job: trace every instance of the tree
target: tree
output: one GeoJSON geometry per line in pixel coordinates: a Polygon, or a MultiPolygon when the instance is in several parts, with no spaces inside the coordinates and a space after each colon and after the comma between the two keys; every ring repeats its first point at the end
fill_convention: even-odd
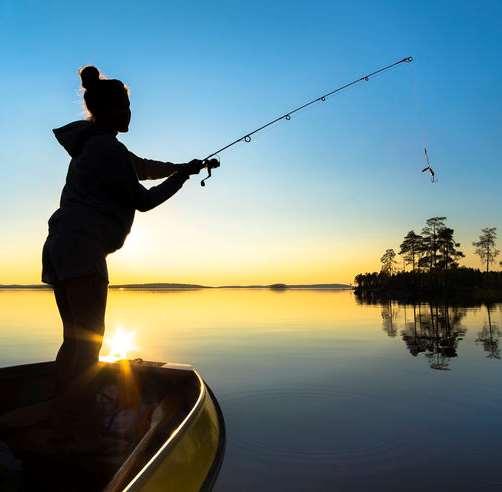
{"type": "Polygon", "coordinates": [[[418,265],[431,271],[444,271],[458,267],[458,259],[464,257],[463,251],[459,251],[460,243],[455,242],[453,235],[455,231],[451,228],[447,227],[445,223],[447,217],[432,217],[426,221],[426,225],[422,231],[421,250],[422,256],[419,258],[418,265]]]}
{"type": "Polygon", "coordinates": [[[486,264],[486,272],[490,271],[489,270],[490,264],[494,262],[496,257],[499,255],[500,251],[496,247],[496,240],[497,236],[496,231],[496,227],[490,227],[486,228],[483,228],[479,237],[478,241],[474,241],[472,245],[476,247],[475,252],[480,258],[482,262],[486,264]]]}
{"type": "Polygon", "coordinates": [[[437,263],[436,268],[446,271],[450,269],[458,267],[458,263],[457,259],[464,257],[464,253],[456,248],[460,248],[460,243],[455,242],[453,236],[454,230],[448,227],[444,227],[438,231],[437,239],[438,245],[437,263]]]}
{"type": "Polygon", "coordinates": [[[419,266],[422,266],[432,271],[436,269],[437,258],[439,246],[438,235],[440,230],[445,228],[446,217],[433,217],[426,220],[426,225],[422,230],[422,251],[423,255],[419,262],[419,266]]]}
{"type": "Polygon", "coordinates": [[[400,246],[399,255],[403,256],[403,258],[407,263],[412,265],[412,271],[415,271],[417,262],[422,249],[422,236],[417,234],[412,230],[406,234],[403,241],[400,246]]]}
{"type": "Polygon", "coordinates": [[[396,255],[395,251],[392,249],[387,249],[380,259],[381,263],[382,263],[381,272],[385,274],[390,275],[394,272],[396,261],[395,259],[396,255]]]}

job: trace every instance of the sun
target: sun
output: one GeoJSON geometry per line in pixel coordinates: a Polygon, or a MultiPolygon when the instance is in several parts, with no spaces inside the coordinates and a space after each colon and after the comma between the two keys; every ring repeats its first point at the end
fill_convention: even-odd
{"type": "Polygon", "coordinates": [[[104,340],[109,349],[109,353],[106,355],[100,355],[99,360],[103,362],[113,362],[127,358],[128,353],[136,349],[135,343],[134,342],[135,332],[131,331],[125,331],[122,327],[118,327],[110,338],[104,340]]]}

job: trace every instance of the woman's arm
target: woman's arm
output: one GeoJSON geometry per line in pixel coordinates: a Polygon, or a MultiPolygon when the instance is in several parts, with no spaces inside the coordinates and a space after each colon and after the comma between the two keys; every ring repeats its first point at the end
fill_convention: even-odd
{"type": "Polygon", "coordinates": [[[131,190],[132,203],[135,209],[141,212],[149,211],[161,204],[175,194],[181,188],[185,181],[189,179],[189,174],[182,171],[176,171],[158,185],[148,189],[144,187],[138,182],[136,182],[136,186],[131,190]]]}
{"type": "Polygon", "coordinates": [[[134,168],[125,163],[121,186],[125,200],[137,210],[143,212],[151,210],[161,204],[175,194],[189,178],[189,174],[186,169],[180,169],[172,173],[161,183],[148,189],[140,184],[134,172],[134,168]]]}
{"type": "Polygon", "coordinates": [[[137,176],[139,180],[156,179],[166,178],[175,172],[180,169],[181,164],[175,164],[168,162],[164,162],[142,158],[129,151],[129,155],[133,163],[137,176]]]}
{"type": "Polygon", "coordinates": [[[98,167],[101,171],[101,178],[106,189],[112,198],[123,205],[143,212],[150,210],[164,202],[177,192],[194,171],[194,166],[188,164],[177,166],[177,170],[172,173],[158,185],[147,189],[139,182],[134,163],[127,148],[121,143],[115,140],[100,146],[95,157],[99,162],[98,167]]]}
{"type": "MultiPolygon", "coordinates": [[[[129,195],[132,199],[132,203],[136,209],[142,212],[150,210],[164,202],[177,192],[181,188],[185,181],[189,179],[190,175],[199,173],[202,168],[206,165],[203,161],[195,159],[187,163],[175,165],[177,169],[167,177],[163,182],[158,185],[148,189],[142,186],[139,182],[136,175],[134,175],[134,168],[129,165],[129,169],[134,176],[134,179],[128,178],[130,188],[129,195]]],[[[212,160],[207,162],[213,162],[212,160]]]]}

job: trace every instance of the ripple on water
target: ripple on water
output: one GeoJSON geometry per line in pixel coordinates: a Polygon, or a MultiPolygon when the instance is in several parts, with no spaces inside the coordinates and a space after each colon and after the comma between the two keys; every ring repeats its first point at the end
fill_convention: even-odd
{"type": "Polygon", "coordinates": [[[277,464],[332,465],[341,470],[345,468],[364,467],[375,470],[394,466],[397,459],[404,454],[407,440],[419,430],[395,417],[399,410],[393,410],[392,403],[377,396],[337,389],[330,385],[289,386],[273,389],[259,389],[220,395],[228,428],[228,443],[233,452],[241,454],[241,458],[277,464]]]}

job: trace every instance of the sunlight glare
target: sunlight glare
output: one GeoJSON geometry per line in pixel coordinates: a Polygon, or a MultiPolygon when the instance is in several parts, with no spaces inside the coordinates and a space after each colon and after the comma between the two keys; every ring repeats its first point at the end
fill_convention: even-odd
{"type": "Polygon", "coordinates": [[[135,332],[131,331],[125,331],[122,327],[118,327],[112,336],[105,341],[109,348],[109,352],[108,355],[100,355],[99,360],[103,362],[113,362],[124,359],[127,359],[127,354],[136,348],[134,341],[135,332]]]}

